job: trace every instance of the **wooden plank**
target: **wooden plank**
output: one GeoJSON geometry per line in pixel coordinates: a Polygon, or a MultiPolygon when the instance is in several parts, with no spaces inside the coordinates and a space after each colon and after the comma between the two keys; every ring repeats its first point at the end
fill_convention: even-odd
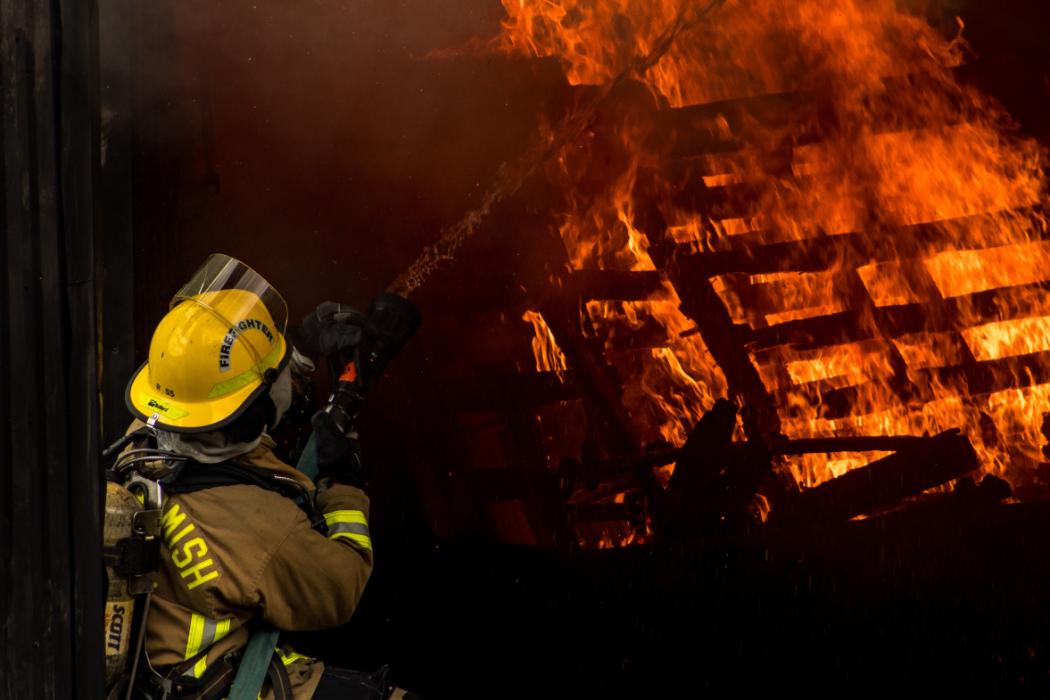
{"type": "MultiPolygon", "coordinates": [[[[735,151],[753,143],[766,144],[771,133],[789,136],[792,144],[802,145],[820,141],[828,123],[835,123],[835,109],[831,97],[818,91],[798,91],[737,98],[665,110],[655,116],[651,139],[654,144],[662,144],[670,157],[682,157],[705,153],[725,153],[735,151]]],[[[964,111],[963,105],[953,104],[954,110],[940,110],[921,113],[910,111],[905,123],[894,99],[901,91],[922,90],[927,78],[921,75],[883,77],[884,90],[873,96],[867,106],[870,117],[868,126],[875,133],[951,125],[960,121],[964,111]]],[[[955,69],[959,74],[966,69],[955,69]]]]}
{"type": "Polygon", "coordinates": [[[640,442],[622,402],[623,384],[616,369],[604,361],[604,349],[580,332],[580,308],[561,304],[551,303],[540,309],[567,359],[567,363],[574,373],[588,418],[588,429],[592,436],[595,448],[608,455],[633,453],[637,450],[640,442]]]}
{"type": "MultiPolygon", "coordinates": [[[[875,435],[792,439],[776,438],[764,448],[771,456],[782,456],[847,452],[901,451],[925,445],[929,438],[920,436],[875,435]]],[[[629,456],[563,465],[564,476],[578,476],[581,481],[593,484],[609,478],[619,477],[660,466],[677,463],[682,454],[681,448],[665,448],[629,456]]],[[[723,448],[741,459],[751,447],[746,442],[734,442],[727,445],[723,448]]]]}
{"type": "Polygon", "coordinates": [[[775,504],[770,522],[779,525],[813,525],[844,520],[895,505],[906,497],[916,495],[928,489],[964,476],[978,468],[978,458],[967,437],[954,430],[923,440],[896,453],[807,490],[783,503],[775,504]]]}
{"type": "MultiPolygon", "coordinates": [[[[1005,212],[994,212],[944,221],[833,235],[825,235],[799,240],[768,242],[777,238],[775,232],[764,231],[730,237],[732,249],[698,254],[692,264],[697,271],[712,275],[739,272],[756,274],[782,272],[814,272],[912,258],[923,258],[944,250],[945,243],[950,242],[959,249],[977,249],[985,246],[990,239],[1006,244],[1040,240],[1043,234],[1037,227],[1014,229],[1008,238],[995,238],[989,229],[1002,217],[1033,218],[1042,215],[1043,207],[1037,206],[1005,212]]],[[[650,238],[664,238],[664,231],[646,228],[650,238]]]]}
{"type": "MultiPolygon", "coordinates": [[[[542,230],[534,243],[542,252],[549,270],[560,272],[546,274],[541,282],[536,282],[529,290],[540,301],[539,308],[575,377],[586,413],[591,447],[603,456],[630,454],[639,450],[640,442],[631,419],[623,405],[623,383],[618,371],[604,359],[604,349],[594,336],[583,331],[580,320],[583,316],[584,291],[589,282],[602,287],[605,270],[598,274],[585,272],[581,277],[566,276],[563,271],[571,268],[564,242],[556,229],[550,225],[542,230]]],[[[657,282],[653,276],[632,277],[643,282],[643,286],[657,282]]]]}
{"type": "MultiPolygon", "coordinates": [[[[871,308],[867,317],[853,309],[825,316],[788,322],[774,326],[756,329],[738,325],[735,330],[741,342],[756,351],[783,345],[791,345],[808,348],[867,339],[878,336],[889,338],[899,338],[908,334],[953,332],[984,322],[1021,319],[1031,316],[1033,300],[1038,304],[1050,290],[1050,282],[1039,283],[979,292],[971,295],[926,301],[922,303],[871,308]]],[[[1036,306],[1035,312],[1047,311],[1036,306]]]]}
{"type": "Polygon", "coordinates": [[[676,257],[667,269],[670,277],[681,298],[681,309],[697,326],[709,351],[725,375],[730,394],[748,408],[743,415],[743,423],[749,439],[762,442],[779,432],[779,419],[776,406],[744,347],[740,344],[731,318],[709,279],[703,276],[690,275],[688,267],[682,267],[676,257]]]}
{"type": "Polygon", "coordinates": [[[814,94],[797,92],[765,95],[720,101],[667,110],[657,114],[653,128],[654,139],[660,139],[666,143],[671,158],[704,153],[721,153],[739,150],[747,142],[739,136],[747,133],[749,125],[754,124],[760,128],[781,128],[789,123],[796,123],[815,117],[814,94]]]}
{"type": "Polygon", "coordinates": [[[662,214],[652,203],[645,204],[647,188],[654,186],[653,173],[643,173],[636,184],[635,199],[643,202],[638,211],[638,224],[643,231],[649,232],[650,247],[649,252],[656,266],[664,271],[681,299],[680,310],[694,322],[710,353],[726,377],[729,393],[744,406],[742,420],[746,434],[751,441],[763,442],[780,431],[780,424],[776,406],[744,347],[735,334],[733,321],[712,284],[709,275],[694,270],[698,256],[683,254],[670,238],[662,214]]]}
{"type": "MultiPolygon", "coordinates": [[[[1050,350],[981,362],[969,362],[959,366],[916,369],[910,370],[920,388],[935,383],[941,386],[956,388],[961,395],[975,397],[1012,389],[1050,383],[1050,350]]],[[[871,382],[835,389],[821,390],[817,382],[806,385],[798,385],[772,392],[779,406],[787,406],[803,401],[813,406],[822,405],[822,416],[827,419],[836,419],[865,414],[869,409],[880,410],[862,399],[872,391],[871,382]]],[[[927,401],[933,397],[919,393],[918,400],[927,401]]],[[[893,408],[891,404],[881,408],[893,408]]]]}
{"type": "Polygon", "coordinates": [[[623,301],[644,300],[663,288],[663,275],[655,271],[579,270],[575,270],[568,275],[564,284],[565,295],[585,302],[591,300],[619,300],[623,301]]]}

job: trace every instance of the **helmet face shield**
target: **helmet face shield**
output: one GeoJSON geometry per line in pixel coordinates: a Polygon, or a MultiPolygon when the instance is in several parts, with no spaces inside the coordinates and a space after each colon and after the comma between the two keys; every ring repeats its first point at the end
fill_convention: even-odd
{"type": "MultiPolygon", "coordinates": [[[[250,292],[266,309],[275,326],[274,330],[284,336],[288,319],[288,309],[285,301],[278,291],[267,282],[264,278],[243,262],[224,254],[211,254],[185,285],[175,294],[170,303],[169,308],[173,308],[183,301],[192,300],[200,303],[213,295],[209,293],[231,290],[239,290],[250,292]]],[[[231,318],[223,318],[224,323],[231,325],[231,318]]],[[[231,316],[242,317],[235,313],[231,316]]]]}

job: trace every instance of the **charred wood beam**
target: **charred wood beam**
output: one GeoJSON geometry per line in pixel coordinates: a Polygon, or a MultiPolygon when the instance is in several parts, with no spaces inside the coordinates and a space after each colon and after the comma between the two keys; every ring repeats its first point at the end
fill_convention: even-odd
{"type": "Polygon", "coordinates": [[[663,278],[661,273],[654,271],[577,270],[566,276],[564,294],[569,297],[583,301],[600,300],[638,301],[647,299],[654,293],[663,288],[663,278]]]}
{"type": "Polygon", "coordinates": [[[913,499],[891,507],[890,512],[880,513],[882,517],[914,523],[949,522],[961,513],[972,513],[976,511],[986,511],[999,506],[1002,501],[1013,496],[1013,490],[1010,484],[1001,478],[986,474],[978,484],[972,476],[966,476],[955,482],[951,491],[945,493],[925,494],[919,499],[913,499]]]}
{"type": "Polygon", "coordinates": [[[746,510],[761,481],[771,470],[771,455],[759,444],[755,442],[734,446],[732,440],[737,415],[736,406],[724,399],[719,399],[694,427],[679,452],[677,464],[663,498],[654,504],[654,520],[662,537],[680,539],[721,530],[745,528],[750,518],[746,510]]]}
{"type": "Polygon", "coordinates": [[[928,444],[931,438],[919,436],[860,436],[790,439],[776,441],[769,448],[774,455],[797,455],[827,453],[850,452],[889,451],[894,452],[918,448],[928,444]]]}
{"type": "Polygon", "coordinates": [[[734,273],[717,277],[730,304],[739,307],[735,312],[735,320],[757,329],[780,325],[784,319],[793,315],[797,321],[849,310],[866,312],[869,317],[880,307],[909,305],[914,300],[932,302],[942,299],[941,293],[919,258],[894,262],[890,280],[885,275],[873,279],[875,289],[870,289],[859,278],[859,269],[849,267],[814,273],[790,273],[757,283],[752,275],[745,273],[734,273]]]}
{"type": "MultiPolygon", "coordinates": [[[[1034,353],[949,367],[926,368],[909,370],[916,383],[923,386],[936,385],[956,388],[971,398],[1002,391],[1050,383],[1050,351],[1034,353]]],[[[773,392],[780,405],[797,404],[801,398],[813,406],[821,406],[822,416],[827,419],[837,419],[865,413],[863,397],[871,393],[872,385],[867,383],[823,391],[812,385],[800,385],[773,392]]]]}
{"type": "MultiPolygon", "coordinates": [[[[653,128],[653,142],[664,142],[671,158],[706,153],[723,153],[738,150],[753,142],[761,143],[762,136],[790,131],[792,143],[802,145],[819,141],[826,129],[827,124],[836,122],[832,100],[820,91],[800,91],[732,99],[666,110],[658,113],[653,128]]],[[[923,75],[884,77],[885,90],[868,105],[873,132],[895,131],[953,124],[962,120],[964,113],[963,104],[956,104],[954,110],[902,115],[894,98],[902,91],[922,89],[923,75]]]]}
{"type": "Polygon", "coordinates": [[[809,523],[814,524],[845,520],[895,505],[905,498],[966,475],[978,468],[978,457],[968,439],[957,430],[951,430],[923,441],[891,455],[805,491],[776,505],[771,516],[771,522],[781,525],[809,523]]]}
{"type": "Polygon", "coordinates": [[[667,234],[666,224],[661,213],[646,196],[649,187],[653,186],[652,173],[647,173],[636,185],[635,200],[642,202],[637,223],[648,235],[651,245],[650,254],[657,265],[664,270],[681,299],[680,310],[696,323],[696,330],[702,337],[706,346],[726,377],[730,394],[744,405],[743,422],[745,433],[750,440],[762,443],[779,434],[780,424],[776,406],[745,349],[734,335],[734,323],[707,275],[693,273],[691,265],[695,258],[680,255],[680,251],[667,234]]]}
{"type": "MultiPolygon", "coordinates": [[[[782,456],[855,452],[893,452],[922,447],[933,438],[927,436],[889,435],[885,436],[850,436],[790,439],[784,438],[776,439],[765,448],[771,456],[782,456]]],[[[650,468],[674,463],[681,457],[681,448],[671,448],[651,451],[637,455],[578,465],[575,468],[604,475],[615,475],[641,468],[650,468]]],[[[730,443],[729,449],[742,451],[746,449],[746,443],[730,443]]]]}
{"type": "MultiPolygon", "coordinates": [[[[565,280],[565,273],[561,272],[557,275],[547,275],[546,287],[539,291],[538,297],[544,299],[539,308],[578,383],[588,423],[588,448],[601,455],[627,454],[637,451],[639,443],[633,424],[623,405],[623,383],[617,371],[604,360],[604,350],[595,338],[584,334],[581,322],[583,299],[581,295],[558,293],[566,288],[581,284],[580,292],[584,284],[565,280]]],[[[565,271],[571,267],[561,236],[554,227],[546,227],[538,242],[553,270],[565,271]]],[[[579,280],[586,281],[589,273],[585,273],[579,280]]]]}
{"type": "Polygon", "coordinates": [[[971,396],[975,396],[1015,388],[1033,386],[1050,382],[1050,350],[1034,353],[1002,358],[953,367],[944,367],[913,370],[916,376],[928,381],[935,381],[947,386],[957,386],[966,390],[971,396]]]}
{"type": "Polygon", "coordinates": [[[623,454],[635,451],[639,442],[631,421],[622,403],[623,385],[616,370],[604,361],[602,350],[581,333],[579,308],[553,304],[549,304],[540,309],[558,344],[567,358],[567,364],[573,370],[588,417],[588,427],[596,450],[604,454],[623,454]]]}
{"type": "Polygon", "coordinates": [[[738,136],[754,129],[779,129],[789,124],[802,122],[816,116],[816,102],[814,93],[792,92],[726,100],[666,110],[657,114],[653,130],[653,138],[667,141],[671,158],[704,153],[721,153],[740,150],[747,142],[738,136]]]}
{"type": "Polygon", "coordinates": [[[537,306],[566,358],[567,366],[571,370],[587,416],[588,441],[587,448],[602,456],[637,452],[639,441],[622,401],[623,385],[617,371],[604,360],[602,347],[593,337],[585,336],[581,326],[583,293],[588,284],[593,283],[600,289],[604,284],[593,281],[600,275],[587,273],[577,279],[566,273],[571,267],[564,243],[555,226],[537,228],[540,235],[535,236],[536,245],[546,265],[545,274],[524,284],[532,298],[539,300],[537,306]]]}
{"type": "MultiPolygon", "coordinates": [[[[909,258],[922,258],[943,251],[945,242],[949,241],[961,248],[981,248],[986,246],[997,219],[1008,216],[1022,218],[1039,216],[1044,212],[1041,206],[962,217],[946,221],[833,235],[826,235],[800,240],[767,243],[774,234],[764,231],[732,237],[733,250],[704,253],[696,256],[695,271],[710,275],[742,272],[754,274],[780,272],[817,272],[836,268],[857,267],[875,262],[886,262],[909,258]]],[[[1043,234],[1034,226],[1001,244],[1040,240],[1043,234]]]]}
{"type": "Polygon", "coordinates": [[[643,322],[640,328],[634,329],[625,328],[617,329],[615,333],[610,336],[606,342],[606,350],[611,352],[622,351],[633,351],[668,347],[670,339],[665,327],[655,319],[647,318],[643,322]]]}
{"type": "MultiPolygon", "coordinates": [[[[676,208],[686,211],[694,211],[708,218],[721,219],[751,217],[755,216],[761,212],[761,197],[767,188],[764,184],[745,182],[725,185],[709,186],[698,179],[676,189],[671,201],[676,208]]],[[[802,189],[806,187],[806,181],[813,178],[799,177],[788,179],[794,182],[794,186],[802,189]]]]}
{"type": "Polygon", "coordinates": [[[789,177],[793,175],[794,147],[788,144],[773,148],[745,147],[740,150],[726,153],[713,153],[694,155],[666,160],[661,164],[660,171],[663,180],[673,183],[684,183],[698,178],[723,176],[738,173],[752,173],[757,172],[776,177],[789,177]]]}
{"type": "Polygon", "coordinates": [[[869,339],[877,336],[895,338],[915,333],[948,332],[958,331],[984,321],[1018,320],[1033,315],[1033,300],[1041,300],[1050,288],[1050,282],[1040,282],[1013,287],[989,290],[969,295],[924,301],[920,304],[872,307],[867,316],[852,310],[755,329],[740,325],[735,326],[739,341],[755,351],[783,345],[814,347],[869,339]]]}
{"type": "Polygon", "coordinates": [[[733,321],[707,276],[691,275],[688,265],[683,266],[678,256],[673,256],[668,267],[669,275],[681,298],[681,310],[694,321],[708,349],[726,377],[730,394],[744,405],[743,422],[746,434],[750,440],[764,443],[780,432],[780,422],[776,406],[748,354],[735,335],[733,321]]]}
{"type": "MultiPolygon", "coordinates": [[[[734,335],[734,323],[707,274],[693,275],[687,264],[691,258],[679,256],[680,251],[667,232],[666,222],[658,207],[653,204],[656,200],[648,195],[656,184],[653,171],[640,174],[632,196],[639,203],[636,225],[648,233],[651,258],[665,272],[681,299],[680,310],[696,323],[696,329],[725,376],[730,394],[743,405],[743,425],[746,436],[757,444],[762,444],[780,434],[780,421],[776,406],[746,350],[734,335]]],[[[642,471],[643,486],[650,494],[654,491],[651,475],[642,471]]]]}
{"type": "MultiPolygon", "coordinates": [[[[893,372],[892,376],[887,378],[887,383],[901,401],[906,404],[919,396],[919,390],[909,377],[908,367],[897,346],[892,343],[885,343],[883,352],[893,372]]],[[[863,317],[869,317],[875,312],[877,308],[867,291],[858,273],[854,270],[848,276],[846,285],[847,295],[852,310],[863,317]]]]}
{"type": "MultiPolygon", "coordinates": [[[[794,439],[780,438],[774,440],[762,449],[771,456],[795,456],[799,455],[858,452],[895,452],[923,447],[933,438],[921,436],[890,436],[854,436],[794,439]]],[[[563,477],[577,478],[587,484],[596,484],[605,479],[638,472],[678,462],[682,454],[681,448],[670,448],[651,451],[635,455],[581,463],[570,461],[562,465],[559,470],[563,477]]],[[[751,449],[747,443],[733,442],[723,448],[740,459],[751,449]]]]}

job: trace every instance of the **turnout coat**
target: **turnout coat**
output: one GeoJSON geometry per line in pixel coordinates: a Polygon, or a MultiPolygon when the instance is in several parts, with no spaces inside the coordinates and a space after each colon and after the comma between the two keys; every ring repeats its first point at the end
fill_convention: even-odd
{"type": "MultiPolygon", "coordinates": [[[[226,656],[243,649],[250,635],[249,622],[259,618],[284,631],[328,629],[348,622],[358,603],[374,564],[367,524],[369,501],[362,489],[336,483],[318,490],[315,505],[329,527],[327,536],[314,529],[306,515],[290,498],[253,485],[235,484],[165,497],[162,520],[161,565],[147,622],[146,651],[153,668],[187,678],[188,685],[206,685],[226,656]]],[[[306,700],[313,695],[324,668],[322,663],[282,647],[276,657],[285,667],[294,700],[306,700]]],[[[265,435],[261,444],[252,451],[230,461],[272,470],[312,489],[316,487],[306,475],[279,460],[273,453],[274,443],[265,435]]],[[[267,682],[260,697],[269,700],[275,695],[267,682]]]]}

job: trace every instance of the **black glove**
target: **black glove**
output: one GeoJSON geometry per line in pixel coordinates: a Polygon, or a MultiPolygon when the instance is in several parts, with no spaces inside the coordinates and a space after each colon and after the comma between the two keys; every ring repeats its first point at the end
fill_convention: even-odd
{"type": "Polygon", "coordinates": [[[322,356],[334,358],[343,363],[373,330],[366,315],[349,306],[327,300],[305,317],[299,330],[298,337],[302,351],[316,359],[322,356]]]}
{"type": "Polygon", "coordinates": [[[317,456],[318,477],[323,478],[331,478],[341,483],[361,488],[364,484],[363,471],[359,446],[356,438],[344,436],[336,427],[330,415],[322,410],[312,417],[317,456]]]}

